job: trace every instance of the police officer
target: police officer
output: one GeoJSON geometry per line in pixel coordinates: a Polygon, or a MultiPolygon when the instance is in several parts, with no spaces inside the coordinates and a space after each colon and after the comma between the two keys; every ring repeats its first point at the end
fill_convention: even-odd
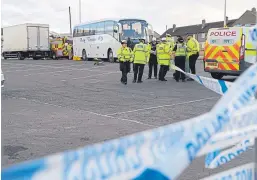
{"type": "MultiPolygon", "coordinates": [[[[200,48],[199,46],[199,42],[194,38],[190,35],[187,38],[187,45],[186,43],[187,49],[189,60],[189,66],[192,74],[196,74],[195,63],[196,65],[196,60],[198,59],[199,55],[200,48]]],[[[194,79],[190,79],[188,80],[192,80],[194,79]]]]}
{"type": "Polygon", "coordinates": [[[124,39],[121,44],[123,45],[118,49],[117,54],[120,65],[120,71],[122,72],[121,83],[125,84],[126,86],[127,82],[127,75],[130,70],[130,63],[132,60],[132,51],[128,46],[127,48],[127,43],[124,39]]]}
{"type": "Polygon", "coordinates": [[[166,38],[162,38],[162,42],[157,46],[157,56],[158,64],[160,65],[159,76],[159,80],[162,81],[168,81],[165,78],[167,71],[168,73],[170,62],[172,52],[170,46],[170,45],[166,40],[166,38]]]}
{"type": "Polygon", "coordinates": [[[147,45],[145,43],[144,45],[145,41],[144,39],[139,39],[140,43],[136,44],[133,50],[134,58],[133,56],[134,68],[134,77],[133,82],[134,84],[137,80],[137,83],[141,83],[143,82],[142,79],[144,68],[145,64],[148,63],[148,58],[149,54],[147,45]]]}
{"type": "MultiPolygon", "coordinates": [[[[185,71],[186,52],[186,47],[184,41],[185,40],[181,37],[178,37],[177,43],[176,44],[173,50],[175,53],[175,65],[184,71],[185,71]]],[[[175,79],[178,83],[180,79],[181,78],[184,83],[185,81],[185,74],[180,72],[176,70],[175,75],[175,79]]]]}
{"type": "Polygon", "coordinates": [[[166,34],[166,39],[167,43],[169,43],[170,44],[170,48],[173,49],[175,44],[170,34],[166,34]]]}
{"type": "Polygon", "coordinates": [[[157,59],[156,50],[157,42],[156,44],[156,39],[153,39],[153,40],[150,45],[151,46],[150,51],[149,67],[149,70],[148,79],[151,79],[152,75],[152,70],[154,67],[154,76],[156,80],[157,78],[157,73],[158,69],[157,71],[158,66],[157,59]]]}

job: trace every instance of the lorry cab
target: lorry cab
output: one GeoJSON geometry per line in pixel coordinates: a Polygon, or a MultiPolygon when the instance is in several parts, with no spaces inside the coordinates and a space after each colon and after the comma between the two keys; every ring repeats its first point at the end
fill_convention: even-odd
{"type": "Polygon", "coordinates": [[[249,33],[251,27],[227,27],[223,28],[214,28],[209,30],[208,32],[204,50],[204,72],[210,72],[212,77],[216,79],[220,79],[224,76],[229,75],[238,76],[251,65],[256,61],[256,49],[254,46],[249,33]]]}

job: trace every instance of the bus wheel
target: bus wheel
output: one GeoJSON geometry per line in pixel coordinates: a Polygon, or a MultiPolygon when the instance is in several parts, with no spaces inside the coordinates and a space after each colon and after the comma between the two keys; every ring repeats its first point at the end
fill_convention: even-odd
{"type": "Polygon", "coordinates": [[[88,60],[87,55],[85,50],[83,50],[82,53],[82,60],[87,61],[88,60]]]}
{"type": "Polygon", "coordinates": [[[215,79],[222,79],[222,78],[224,75],[220,73],[211,73],[211,76],[215,79]]]}
{"type": "Polygon", "coordinates": [[[114,62],[113,52],[112,49],[109,49],[108,52],[108,61],[112,63],[114,62]]]}

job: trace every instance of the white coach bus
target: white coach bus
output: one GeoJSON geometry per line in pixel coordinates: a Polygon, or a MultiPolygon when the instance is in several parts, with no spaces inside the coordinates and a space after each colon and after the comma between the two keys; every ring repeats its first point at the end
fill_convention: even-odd
{"type": "Polygon", "coordinates": [[[75,26],[73,33],[73,50],[74,56],[80,57],[84,60],[88,60],[89,58],[93,58],[106,59],[113,63],[117,57],[116,53],[121,44],[119,43],[123,40],[127,40],[130,39],[132,47],[136,43],[137,43],[139,38],[144,38],[147,42],[151,41],[154,34],[152,27],[147,21],[140,19],[110,19],[106,20],[102,20],[81,24],[75,26]]]}

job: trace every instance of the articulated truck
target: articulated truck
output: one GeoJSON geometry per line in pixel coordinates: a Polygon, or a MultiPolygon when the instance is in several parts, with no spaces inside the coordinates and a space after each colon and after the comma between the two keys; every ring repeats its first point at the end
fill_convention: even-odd
{"type": "Polygon", "coordinates": [[[26,58],[32,58],[35,60],[50,57],[50,53],[49,32],[49,25],[45,24],[36,24],[28,23],[26,24],[22,24],[13,26],[5,27],[3,29],[3,42],[2,55],[4,59],[13,58],[18,58],[19,60],[23,60],[26,58]]]}

